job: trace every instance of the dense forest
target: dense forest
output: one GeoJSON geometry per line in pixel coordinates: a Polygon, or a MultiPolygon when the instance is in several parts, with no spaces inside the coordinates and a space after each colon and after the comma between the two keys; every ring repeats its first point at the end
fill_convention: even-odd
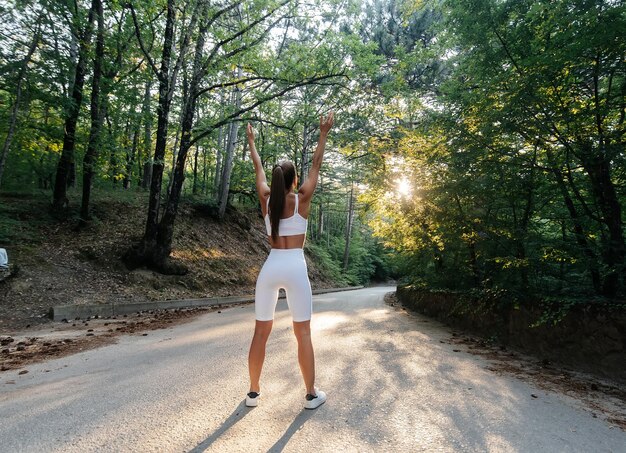
{"type": "MultiPolygon", "coordinates": [[[[206,204],[220,218],[230,206],[255,209],[254,174],[245,139],[245,125],[251,121],[257,133],[257,147],[267,171],[282,158],[295,161],[301,181],[305,179],[317,138],[320,115],[333,111],[336,117],[309,222],[308,252],[354,284],[395,276],[425,288],[496,294],[507,301],[554,300],[564,306],[621,300],[626,290],[624,226],[626,117],[626,2],[591,0],[306,0],[154,0],[29,0],[10,0],[0,3],[0,194],[33,192],[49,194],[50,214],[60,219],[74,218],[78,229],[94,221],[93,193],[147,192],[145,227],[121,258],[130,266],[144,265],[164,273],[185,273],[184,267],[171,258],[173,233],[182,201],[206,204]]],[[[0,225],[6,232],[12,226],[0,209],[0,225]]],[[[5,232],[0,240],[10,242],[12,234],[5,232]]]]}

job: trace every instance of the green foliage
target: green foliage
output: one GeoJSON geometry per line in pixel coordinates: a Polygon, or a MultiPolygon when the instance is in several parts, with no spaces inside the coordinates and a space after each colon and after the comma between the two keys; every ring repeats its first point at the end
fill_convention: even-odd
{"type": "MultiPolygon", "coordinates": [[[[334,109],[346,126],[334,128],[323,171],[324,189],[318,199],[328,208],[345,211],[345,187],[361,178],[347,159],[374,125],[367,124],[375,110],[367,92],[358,82],[358,98],[349,82],[375,80],[386,58],[377,52],[376,44],[363,39],[358,20],[362,10],[358,2],[316,1],[313,9],[303,9],[292,3],[270,0],[248,2],[175,2],[176,11],[172,69],[178,71],[173,85],[165,156],[160,164],[164,165],[162,195],[168,198],[174,167],[180,151],[182,120],[199,35],[197,12],[215,16],[207,32],[206,47],[221,42],[215,53],[205,53],[206,64],[199,83],[203,89],[196,101],[191,147],[185,161],[183,193],[203,205],[214,203],[223,170],[229,123],[223,119],[231,114],[239,126],[230,181],[230,202],[256,206],[253,166],[244,145],[244,122],[251,119],[259,135],[258,148],[267,171],[281,159],[292,159],[305,177],[316,141],[319,114],[334,109]],[[233,90],[241,90],[243,113],[237,116],[233,90]],[[286,90],[283,95],[273,98],[272,94],[286,90]],[[300,83],[318,77],[321,81],[300,83]],[[263,100],[256,108],[247,107],[263,100]]],[[[90,98],[95,49],[94,33],[85,44],[73,37],[87,36],[90,3],[42,2],[11,2],[5,20],[10,33],[0,35],[0,137],[4,137],[25,44],[38,33],[43,37],[24,75],[24,86],[18,126],[8,154],[3,189],[32,188],[51,191],[63,143],[65,126],[81,43],[85,50],[85,80],[70,171],[69,201],[75,203],[82,190],[83,160],[90,133],[90,98]]],[[[145,192],[136,190],[150,165],[156,137],[158,81],[149,60],[159,66],[162,50],[167,1],[149,2],[141,0],[129,4],[114,2],[104,3],[105,26],[103,72],[100,91],[104,120],[98,142],[92,193],[93,221],[98,221],[98,203],[106,203],[107,197],[145,200],[145,192]],[[130,5],[137,20],[143,50],[136,32],[130,5]]],[[[346,282],[365,283],[374,274],[384,279],[387,265],[383,252],[369,232],[357,227],[350,239],[348,267],[345,273],[329,265],[332,272],[346,282]]],[[[346,215],[329,213],[332,224],[325,237],[316,237],[317,246],[329,248],[320,258],[342,268],[344,259],[346,215]]],[[[4,230],[17,231],[14,218],[5,214],[4,230]]],[[[67,211],[71,219],[74,215],[74,206],[67,211]]]]}
{"type": "MultiPolygon", "coordinates": [[[[495,299],[522,301],[542,296],[589,301],[597,295],[617,297],[624,294],[623,182],[624,150],[623,94],[617,93],[626,86],[623,40],[617,38],[624,27],[624,3],[582,2],[443,1],[438,19],[431,23],[427,33],[435,33],[437,38],[420,47],[405,38],[412,35],[406,24],[401,30],[385,29],[402,44],[392,49],[380,41],[381,52],[396,60],[394,66],[410,87],[410,70],[426,65],[438,69],[413,90],[395,89],[387,104],[387,114],[398,119],[396,130],[366,144],[371,152],[385,156],[386,167],[368,179],[372,187],[362,200],[374,211],[369,221],[375,235],[403,255],[399,268],[411,281],[430,287],[469,291],[482,299],[491,300],[491,292],[507,291],[495,299]]],[[[411,20],[425,17],[425,8],[411,9],[411,20]]],[[[486,302],[488,311],[498,309],[486,302]]]]}
{"type": "Polygon", "coordinates": [[[335,282],[342,286],[351,284],[350,280],[346,278],[339,262],[333,258],[327,247],[309,241],[305,246],[306,250],[310,253],[317,264],[326,274],[332,277],[335,282]]]}
{"type": "MultiPolygon", "coordinates": [[[[621,297],[625,294],[624,190],[626,175],[624,96],[626,88],[626,42],[622,37],[626,21],[625,2],[564,0],[514,1],[470,0],[427,2],[410,0],[314,1],[312,9],[272,0],[244,2],[177,2],[173,67],[179,67],[172,94],[164,164],[164,196],[180,149],[180,134],[199,32],[191,17],[198,7],[209,16],[225,5],[234,6],[210,24],[205,45],[225,41],[203,69],[191,133],[192,144],[184,164],[183,194],[204,205],[216,198],[224,164],[231,119],[239,125],[230,180],[230,202],[256,207],[254,172],[245,144],[244,123],[251,120],[257,132],[257,147],[268,175],[273,165],[283,159],[293,160],[305,179],[316,142],[319,115],[333,109],[338,119],[328,143],[320,184],[311,209],[309,250],[334,277],[349,285],[400,276],[427,287],[466,291],[495,311],[503,300],[519,302],[536,297],[568,298],[621,297]],[[348,230],[349,187],[357,191],[351,234],[348,230]],[[189,46],[181,48],[188,30],[189,46]],[[246,30],[230,41],[235,30],[246,30]],[[233,102],[239,92],[242,105],[233,102]]],[[[51,190],[63,139],[64,125],[77,59],[75,37],[86,27],[88,4],[10,1],[5,21],[8,32],[0,35],[0,138],[5,138],[26,43],[39,32],[43,38],[27,68],[17,128],[7,158],[3,189],[51,190]]],[[[158,82],[139,43],[127,5],[107,2],[103,92],[106,113],[95,166],[94,191],[144,200],[145,192],[135,191],[151,161],[155,141],[158,82]]],[[[166,2],[132,1],[139,23],[145,50],[157,64],[162,53],[166,2]]],[[[81,192],[82,161],[90,132],[89,105],[84,101],[80,111],[73,164],[76,181],[69,191],[71,201],[81,192]]],[[[17,212],[0,211],[3,240],[16,239],[6,231],[20,231],[17,212]]],[[[89,100],[94,48],[89,43],[83,99],[89,100]]]]}

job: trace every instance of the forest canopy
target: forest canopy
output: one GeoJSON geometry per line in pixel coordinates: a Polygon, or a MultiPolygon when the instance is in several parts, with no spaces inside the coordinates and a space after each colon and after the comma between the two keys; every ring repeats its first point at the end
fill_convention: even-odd
{"type": "Polygon", "coordinates": [[[545,297],[609,300],[623,297],[626,288],[624,226],[626,83],[626,5],[624,1],[548,0],[390,0],[112,1],[8,0],[0,4],[0,141],[0,188],[3,192],[42,191],[49,193],[52,213],[84,224],[92,221],[91,191],[148,191],[145,231],[125,256],[127,264],[148,266],[170,274],[185,271],[169,258],[180,199],[202,200],[223,217],[228,205],[255,206],[254,175],[243,131],[248,120],[256,128],[260,155],[267,172],[282,158],[295,161],[301,181],[305,179],[317,138],[320,115],[334,110],[336,119],[311,215],[308,250],[351,284],[394,275],[424,287],[469,291],[505,291],[514,298],[545,297]]]}

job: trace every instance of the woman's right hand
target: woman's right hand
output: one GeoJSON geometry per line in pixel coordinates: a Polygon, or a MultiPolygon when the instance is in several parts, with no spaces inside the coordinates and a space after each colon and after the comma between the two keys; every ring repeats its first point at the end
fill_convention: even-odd
{"type": "Polygon", "coordinates": [[[247,137],[249,142],[254,142],[255,136],[254,131],[251,124],[249,123],[248,122],[246,131],[247,137]]]}
{"type": "Polygon", "coordinates": [[[329,130],[330,130],[334,123],[334,113],[332,110],[325,119],[323,115],[320,118],[320,129],[321,133],[326,134],[328,134],[329,130]]]}

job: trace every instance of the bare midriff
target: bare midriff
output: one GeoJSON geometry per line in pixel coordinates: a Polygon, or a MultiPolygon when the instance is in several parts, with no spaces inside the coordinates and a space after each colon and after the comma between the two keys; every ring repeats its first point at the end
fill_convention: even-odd
{"type": "Polygon", "coordinates": [[[288,249],[303,248],[305,240],[305,234],[299,234],[301,235],[285,236],[280,236],[274,241],[271,236],[268,236],[270,243],[271,247],[275,249],[288,249]]]}

